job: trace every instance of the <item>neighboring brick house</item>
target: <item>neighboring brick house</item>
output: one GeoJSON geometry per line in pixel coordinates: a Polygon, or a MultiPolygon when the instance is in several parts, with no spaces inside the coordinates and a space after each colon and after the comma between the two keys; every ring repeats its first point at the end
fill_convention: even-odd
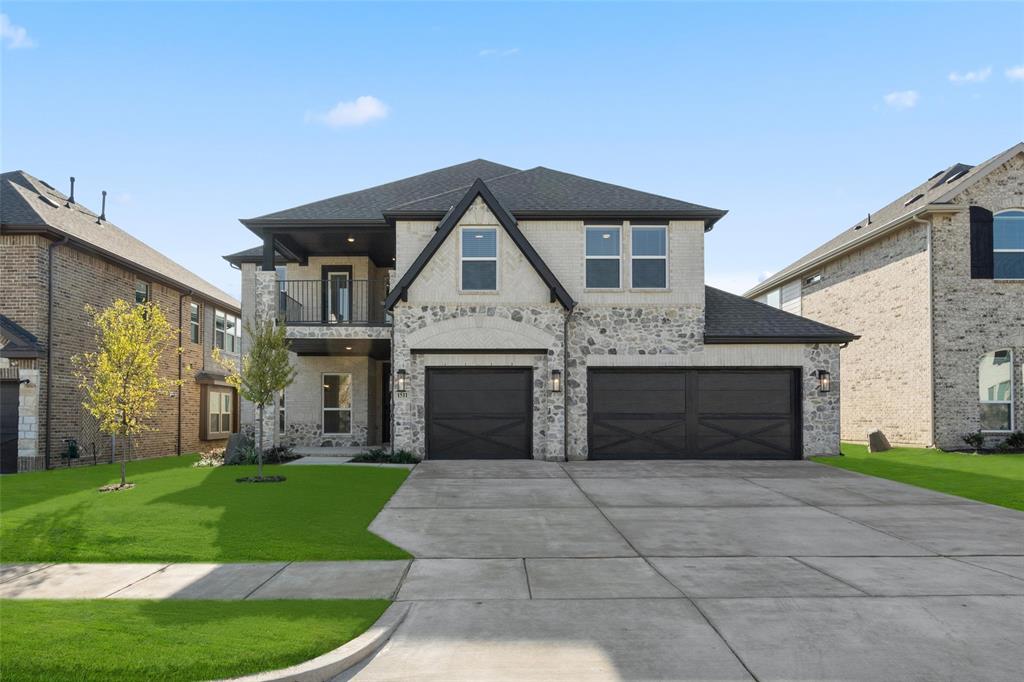
{"type": "MultiPolygon", "coordinates": [[[[278,405],[265,413],[264,429],[279,443],[303,446],[388,444],[429,459],[510,458],[562,459],[729,458],[787,459],[839,453],[839,346],[857,338],[852,334],[704,286],[704,236],[725,212],[543,168],[524,170],[478,160],[243,221],[264,245],[225,257],[241,269],[243,318],[276,319],[285,324],[298,375],[278,405]]],[[[253,428],[255,418],[251,405],[242,405],[243,428],[253,428]]]]}
{"type": "Polygon", "coordinates": [[[869,430],[880,428],[893,443],[936,446],[944,449],[964,448],[963,434],[983,430],[990,446],[1004,439],[1010,431],[1024,429],[1024,249],[1024,146],[1022,142],[976,167],[958,163],[936,173],[915,188],[747,292],[748,297],[860,334],[862,338],[842,352],[844,376],[842,435],[845,440],[864,441],[869,430]]]}
{"type": "MultiPolygon", "coordinates": [[[[94,332],[84,306],[102,309],[117,299],[156,301],[180,335],[181,355],[170,347],[160,364],[167,377],[183,379],[183,385],[162,401],[152,430],[134,440],[132,456],[147,457],[207,450],[224,443],[227,433],[237,429],[237,397],[224,380],[224,370],[210,357],[215,339],[237,358],[239,348],[238,301],[39,179],[19,170],[0,175],[2,214],[0,218],[0,361],[5,407],[18,396],[17,445],[11,445],[10,408],[4,412],[5,468],[24,470],[68,465],[66,439],[76,439],[81,457],[69,464],[111,461],[110,435],[100,433],[94,418],[81,407],[82,393],[73,372],[71,356],[95,349],[94,332]],[[16,464],[11,457],[12,447],[17,449],[16,464]]],[[[124,456],[121,443],[115,456],[124,456]]]]}

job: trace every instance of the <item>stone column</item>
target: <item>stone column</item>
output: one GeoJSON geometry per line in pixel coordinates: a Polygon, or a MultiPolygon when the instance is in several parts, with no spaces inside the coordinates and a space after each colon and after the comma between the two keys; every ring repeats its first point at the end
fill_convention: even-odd
{"type": "MultiPolygon", "coordinates": [[[[243,319],[249,310],[253,320],[270,321],[276,319],[278,300],[277,272],[254,269],[252,273],[253,279],[253,287],[252,308],[243,305],[243,319]]],[[[262,427],[264,447],[268,448],[277,445],[277,401],[275,400],[265,407],[262,427]]],[[[257,434],[254,424],[259,417],[259,413],[255,406],[251,406],[251,410],[242,410],[253,414],[252,433],[254,440],[257,434]]],[[[243,353],[248,351],[247,335],[243,332],[243,353]]]]}
{"type": "Polygon", "coordinates": [[[840,454],[840,353],[839,346],[834,344],[814,344],[806,346],[804,353],[805,358],[802,374],[803,399],[802,410],[803,432],[803,454],[805,458],[813,456],[836,456],[840,454]],[[820,393],[817,370],[829,371],[830,377],[830,389],[828,393],[820,393]]]}

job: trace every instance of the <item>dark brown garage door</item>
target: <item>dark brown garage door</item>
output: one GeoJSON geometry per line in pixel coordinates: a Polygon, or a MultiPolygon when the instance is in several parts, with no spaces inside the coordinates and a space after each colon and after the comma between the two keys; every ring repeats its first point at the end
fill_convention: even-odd
{"type": "Polygon", "coordinates": [[[593,459],[792,459],[800,457],[799,378],[798,370],[786,369],[760,370],[728,369],[684,370],[680,369],[596,369],[588,371],[589,457],[593,459]]]}
{"type": "Polygon", "coordinates": [[[426,370],[426,442],[428,459],[507,459],[530,458],[532,454],[532,369],[435,368],[426,370]]]}

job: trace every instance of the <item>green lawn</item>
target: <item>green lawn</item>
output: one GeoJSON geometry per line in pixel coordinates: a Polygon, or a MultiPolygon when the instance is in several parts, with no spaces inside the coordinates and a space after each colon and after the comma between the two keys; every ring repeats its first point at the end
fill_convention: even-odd
{"type": "Polygon", "coordinates": [[[109,600],[62,601],[6,600],[0,602],[0,666],[4,680],[20,681],[205,680],[236,676],[290,666],[330,651],[365,631],[389,606],[386,600],[348,601],[131,601],[109,600]]]}
{"type": "Polygon", "coordinates": [[[118,464],[21,474],[4,477],[0,483],[0,553],[4,562],[206,562],[402,559],[409,558],[407,553],[365,529],[408,475],[405,469],[346,466],[266,466],[264,474],[284,474],[288,480],[282,483],[236,484],[235,478],[255,474],[255,467],[191,468],[195,455],[129,462],[128,479],[138,484],[131,490],[100,494],[99,486],[119,480],[118,464]]]}
{"type": "Polygon", "coordinates": [[[841,449],[844,456],[813,458],[819,462],[833,466],[1018,510],[1024,511],[1024,455],[975,455],[920,448],[895,448],[882,453],[867,453],[867,446],[844,443],[841,449]]]}

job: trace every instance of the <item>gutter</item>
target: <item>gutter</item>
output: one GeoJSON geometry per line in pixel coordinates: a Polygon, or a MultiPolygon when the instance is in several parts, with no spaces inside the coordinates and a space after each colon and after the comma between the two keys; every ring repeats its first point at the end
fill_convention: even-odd
{"type": "Polygon", "coordinates": [[[50,456],[52,432],[51,407],[52,403],[52,387],[53,365],[52,359],[53,337],[52,331],[53,309],[53,256],[55,247],[67,244],[70,239],[65,235],[61,240],[52,242],[48,246],[48,289],[47,294],[48,298],[47,305],[47,341],[46,356],[47,360],[46,397],[45,411],[46,415],[46,432],[44,458],[44,469],[50,469],[50,456]]]}
{"type": "Polygon", "coordinates": [[[747,299],[761,294],[775,287],[805,274],[809,271],[842,254],[852,250],[874,239],[890,232],[900,227],[909,220],[917,220],[923,214],[944,212],[959,212],[964,207],[948,204],[933,203],[925,205],[912,212],[901,216],[851,241],[836,247],[804,264],[797,269],[782,276],[774,276],[757,285],[742,295],[747,299]]]}

